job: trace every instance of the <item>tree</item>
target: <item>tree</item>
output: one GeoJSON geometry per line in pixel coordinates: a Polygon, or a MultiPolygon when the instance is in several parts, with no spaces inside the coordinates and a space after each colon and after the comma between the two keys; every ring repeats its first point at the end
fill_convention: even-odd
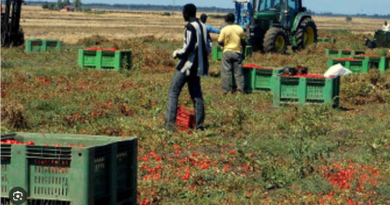
{"type": "Polygon", "coordinates": [[[43,10],[44,9],[48,9],[49,7],[48,2],[44,2],[42,5],[43,10]]]}
{"type": "Polygon", "coordinates": [[[76,8],[76,9],[78,12],[81,8],[81,0],[74,0],[73,3],[73,4],[76,8]]]}
{"type": "Polygon", "coordinates": [[[57,0],[57,7],[58,9],[62,9],[63,7],[63,5],[62,0],[57,0]]]}
{"type": "Polygon", "coordinates": [[[64,0],[63,6],[67,6],[71,5],[70,0],[64,0]]]}

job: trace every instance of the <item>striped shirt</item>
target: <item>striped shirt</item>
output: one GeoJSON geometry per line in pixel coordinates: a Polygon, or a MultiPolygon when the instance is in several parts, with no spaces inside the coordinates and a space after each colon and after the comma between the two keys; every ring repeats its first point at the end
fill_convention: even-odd
{"type": "Polygon", "coordinates": [[[203,76],[208,75],[209,66],[208,57],[211,52],[212,42],[209,34],[208,34],[206,26],[197,19],[193,18],[185,27],[183,48],[176,50],[174,56],[180,59],[180,61],[177,66],[176,69],[187,75],[196,76],[203,76]]]}

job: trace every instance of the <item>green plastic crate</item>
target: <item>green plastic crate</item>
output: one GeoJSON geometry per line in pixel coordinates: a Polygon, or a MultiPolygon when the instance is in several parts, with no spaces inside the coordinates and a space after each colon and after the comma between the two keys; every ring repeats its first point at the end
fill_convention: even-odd
{"type": "Polygon", "coordinates": [[[124,51],[113,51],[91,50],[86,50],[80,49],[78,53],[78,65],[81,67],[86,67],[93,68],[99,70],[104,69],[108,69],[118,71],[122,68],[129,69],[131,68],[132,58],[132,53],[130,50],[124,51]]]}
{"type": "MultiPolygon", "coordinates": [[[[213,46],[212,49],[212,58],[214,62],[216,62],[222,60],[223,54],[222,48],[218,46],[213,46]]],[[[247,57],[252,55],[253,51],[252,52],[252,47],[250,46],[246,46],[245,51],[245,58],[247,58],[247,57]]]]}
{"type": "Polygon", "coordinates": [[[352,57],[355,59],[363,60],[368,62],[370,68],[377,68],[381,71],[379,72],[385,72],[388,68],[389,70],[389,57],[383,56],[382,57],[378,56],[360,55],[356,55],[352,57]]]}
{"type": "Polygon", "coordinates": [[[213,46],[212,49],[212,58],[214,62],[219,61],[222,59],[223,52],[222,51],[221,47],[217,46],[213,46]]]}
{"type": "MultiPolygon", "coordinates": [[[[284,70],[282,69],[266,67],[260,67],[256,66],[256,68],[249,68],[247,67],[243,68],[244,81],[245,89],[246,92],[251,92],[267,90],[271,90],[274,88],[275,84],[275,80],[274,76],[278,75],[284,70]]],[[[233,87],[236,86],[236,82],[232,73],[232,81],[233,87]]]]}
{"type": "Polygon", "coordinates": [[[43,52],[52,50],[56,50],[59,52],[63,51],[62,50],[62,42],[58,40],[52,39],[28,39],[25,43],[25,51],[26,53],[43,52]]]}
{"type": "Polygon", "coordinates": [[[363,51],[344,50],[339,50],[327,49],[326,52],[326,56],[328,56],[334,58],[346,58],[351,57],[355,55],[359,55],[364,54],[366,53],[363,51]]]}
{"type": "Polygon", "coordinates": [[[253,85],[254,90],[273,90],[273,89],[275,86],[275,76],[281,74],[283,71],[283,69],[273,68],[272,69],[263,67],[265,68],[255,68],[254,70],[252,79],[253,85]]]}
{"type": "Polygon", "coordinates": [[[354,73],[367,73],[370,68],[370,66],[369,62],[364,60],[360,60],[350,59],[351,60],[343,59],[345,60],[338,59],[328,60],[328,68],[332,67],[332,66],[340,63],[342,65],[350,70],[354,73]]]}
{"type": "Polygon", "coordinates": [[[337,41],[336,39],[332,38],[318,38],[317,41],[317,43],[321,43],[328,42],[335,44],[337,41]]]}
{"type": "Polygon", "coordinates": [[[273,91],[273,106],[278,108],[281,104],[292,103],[297,103],[301,105],[308,103],[323,103],[327,105],[339,106],[340,79],[340,77],[334,79],[320,78],[312,78],[294,77],[276,76],[275,82],[275,87],[273,91]]]}
{"type": "Polygon", "coordinates": [[[15,187],[20,187],[26,190],[28,194],[28,204],[40,204],[48,201],[52,204],[87,205],[103,205],[136,204],[137,180],[137,138],[129,138],[83,135],[22,133],[15,133],[2,136],[2,139],[13,139],[21,142],[34,141],[35,145],[31,146],[25,145],[16,145],[2,144],[1,149],[1,176],[2,180],[1,187],[1,201],[8,201],[8,192],[15,187]],[[68,147],[68,144],[78,145],[82,144],[86,147],[68,147]],[[58,142],[62,147],[54,146],[58,142]],[[50,146],[44,146],[47,142],[50,146]]]}
{"type": "MultiPolygon", "coordinates": [[[[243,68],[242,73],[243,71],[244,81],[244,91],[247,92],[252,92],[254,89],[252,81],[254,69],[252,68],[243,68]]],[[[237,87],[235,77],[233,71],[232,71],[231,75],[231,79],[232,87],[235,88],[237,87]]]]}

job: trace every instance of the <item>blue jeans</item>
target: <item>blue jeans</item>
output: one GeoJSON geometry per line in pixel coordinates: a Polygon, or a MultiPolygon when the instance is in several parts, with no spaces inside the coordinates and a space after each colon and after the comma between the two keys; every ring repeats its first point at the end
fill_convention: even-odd
{"type": "Polygon", "coordinates": [[[203,98],[201,88],[200,77],[196,76],[187,76],[176,69],[169,91],[168,96],[166,118],[166,126],[174,126],[176,122],[177,109],[178,105],[178,99],[182,89],[187,82],[188,86],[189,93],[194,104],[195,112],[195,129],[203,129],[203,124],[205,115],[203,98]]]}

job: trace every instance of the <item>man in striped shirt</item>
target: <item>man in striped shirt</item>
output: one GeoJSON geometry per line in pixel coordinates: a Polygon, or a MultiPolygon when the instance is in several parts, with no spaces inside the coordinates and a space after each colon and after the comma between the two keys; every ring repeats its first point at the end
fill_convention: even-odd
{"type": "Polygon", "coordinates": [[[169,90],[166,117],[166,127],[170,129],[175,126],[177,113],[178,99],[183,86],[187,83],[190,95],[195,107],[195,129],[200,130],[204,129],[203,124],[205,115],[203,99],[200,80],[200,77],[208,75],[209,66],[208,57],[211,51],[212,42],[205,25],[196,18],[196,6],[193,4],[186,4],[183,9],[183,19],[189,23],[185,27],[183,48],[175,50],[172,57],[180,60],[178,64],[169,90]]]}

